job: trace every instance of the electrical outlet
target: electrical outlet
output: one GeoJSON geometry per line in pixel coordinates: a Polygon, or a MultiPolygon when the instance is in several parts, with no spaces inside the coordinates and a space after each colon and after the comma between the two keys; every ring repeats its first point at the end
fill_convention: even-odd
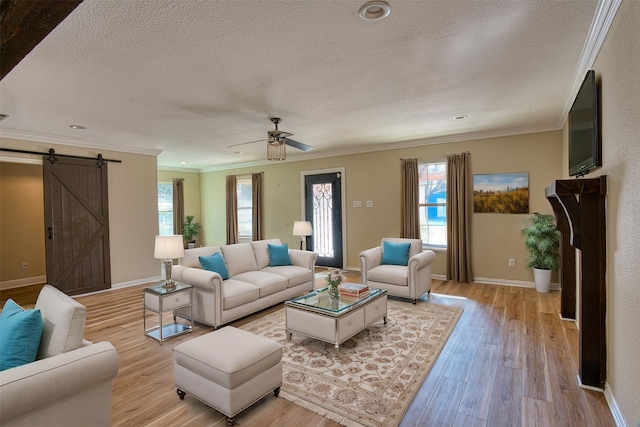
{"type": "Polygon", "coordinates": [[[508,261],[508,266],[511,267],[515,267],[516,263],[514,258],[509,258],[508,261]]]}
{"type": "Polygon", "coordinates": [[[28,267],[28,263],[26,262],[22,262],[21,268],[24,270],[26,270],[28,267]]]}

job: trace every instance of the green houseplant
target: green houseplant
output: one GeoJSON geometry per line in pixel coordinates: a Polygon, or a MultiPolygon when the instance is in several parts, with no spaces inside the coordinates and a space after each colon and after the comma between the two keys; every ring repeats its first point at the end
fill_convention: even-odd
{"type": "Polygon", "coordinates": [[[535,213],[525,220],[525,228],[522,229],[522,234],[525,238],[525,245],[529,253],[528,267],[533,267],[534,271],[534,280],[536,284],[536,289],[540,292],[548,292],[551,278],[551,272],[559,268],[561,259],[559,254],[560,238],[560,232],[557,230],[554,215],[535,213]]]}
{"type": "Polygon", "coordinates": [[[194,222],[193,223],[194,217],[193,215],[187,215],[183,224],[183,236],[189,248],[193,248],[195,245],[195,239],[198,234],[200,234],[201,228],[200,223],[194,222]]]}

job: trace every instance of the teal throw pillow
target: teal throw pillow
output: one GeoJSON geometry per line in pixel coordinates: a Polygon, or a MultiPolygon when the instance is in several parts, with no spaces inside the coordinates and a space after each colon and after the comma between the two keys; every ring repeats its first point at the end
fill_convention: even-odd
{"type": "Polygon", "coordinates": [[[381,264],[392,265],[396,265],[407,266],[409,257],[410,247],[411,243],[395,243],[388,241],[383,241],[383,256],[381,264]]]}
{"type": "Polygon", "coordinates": [[[219,274],[223,280],[229,279],[228,269],[227,271],[226,265],[221,253],[217,252],[210,256],[200,256],[199,259],[202,268],[206,270],[215,272],[219,274]]]}
{"type": "Polygon", "coordinates": [[[270,267],[281,266],[292,265],[288,250],[288,244],[284,243],[286,244],[278,245],[268,244],[269,255],[270,259],[270,267]]]}
{"type": "Polygon", "coordinates": [[[8,299],[5,304],[0,317],[0,371],[30,363],[36,360],[41,338],[43,328],[42,323],[42,317],[39,309],[29,310],[24,310],[12,300],[8,299]]]}

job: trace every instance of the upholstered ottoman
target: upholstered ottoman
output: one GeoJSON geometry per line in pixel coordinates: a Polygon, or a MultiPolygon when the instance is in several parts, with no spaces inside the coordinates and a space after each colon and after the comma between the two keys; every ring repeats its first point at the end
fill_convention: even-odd
{"type": "Polygon", "coordinates": [[[228,326],[177,345],[174,350],[175,356],[175,381],[178,395],[182,400],[187,393],[227,416],[229,425],[233,425],[236,415],[273,390],[275,396],[278,396],[282,382],[282,346],[275,341],[232,327],[228,326]]]}

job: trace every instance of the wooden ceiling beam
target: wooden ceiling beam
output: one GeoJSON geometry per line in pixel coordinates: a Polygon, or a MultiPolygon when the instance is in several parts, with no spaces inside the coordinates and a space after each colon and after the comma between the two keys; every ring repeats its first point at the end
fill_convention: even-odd
{"type": "Polygon", "coordinates": [[[80,4],[84,0],[0,0],[0,81],[42,40],[80,4]]]}

